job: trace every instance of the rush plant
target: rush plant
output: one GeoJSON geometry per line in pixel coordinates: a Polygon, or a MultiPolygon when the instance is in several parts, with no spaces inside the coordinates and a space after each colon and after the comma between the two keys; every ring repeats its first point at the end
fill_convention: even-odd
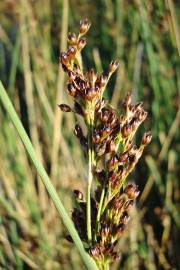
{"type": "Polygon", "coordinates": [[[145,133],[138,147],[133,142],[134,137],[138,128],[147,117],[147,112],[144,110],[142,101],[135,105],[131,103],[131,93],[127,94],[122,107],[119,111],[111,107],[108,101],[103,96],[106,87],[111,75],[115,72],[119,65],[118,61],[111,61],[106,75],[98,73],[92,69],[89,71],[84,71],[81,58],[81,52],[86,44],[86,40],[84,36],[90,28],[90,23],[86,18],[80,22],[80,30],[78,34],[73,33],[69,33],[68,38],[68,48],[67,52],[61,52],[60,61],[68,79],[67,88],[67,93],[73,98],[74,102],[73,108],[66,104],[60,104],[59,107],[64,112],[72,112],[79,115],[83,118],[86,129],[85,131],[77,122],[75,125],[74,132],[78,139],[87,157],[88,163],[88,175],[86,183],[86,196],[84,197],[82,192],[78,190],[73,191],[77,203],[73,210],[72,219],[80,237],[83,242],[86,249],[93,258],[100,269],[109,269],[109,265],[112,261],[119,260],[120,256],[120,251],[117,244],[125,229],[129,220],[129,211],[133,204],[139,193],[138,186],[133,183],[127,183],[127,178],[134,168],[141,156],[146,145],[150,143],[152,137],[150,132],[145,133]]]}

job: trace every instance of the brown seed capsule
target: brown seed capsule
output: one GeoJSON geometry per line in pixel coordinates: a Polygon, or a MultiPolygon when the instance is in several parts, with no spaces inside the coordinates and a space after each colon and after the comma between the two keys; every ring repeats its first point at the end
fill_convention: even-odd
{"type": "Polygon", "coordinates": [[[107,81],[107,77],[103,76],[105,75],[100,75],[97,79],[96,84],[98,87],[103,88],[105,85],[107,81]]]}
{"type": "Polygon", "coordinates": [[[87,74],[87,78],[88,78],[92,86],[94,87],[95,82],[97,78],[97,75],[93,69],[91,69],[87,74]]]}
{"type": "Polygon", "coordinates": [[[119,162],[126,162],[128,158],[129,154],[128,151],[126,151],[120,154],[118,160],[119,158],[119,162]]]}
{"type": "Polygon", "coordinates": [[[128,211],[124,211],[120,218],[120,222],[126,224],[129,222],[130,218],[130,217],[127,212],[128,211]]]}
{"type": "Polygon", "coordinates": [[[88,19],[86,18],[80,21],[80,34],[83,35],[89,30],[91,24],[90,23],[88,19]]]}
{"type": "Polygon", "coordinates": [[[76,199],[79,200],[81,200],[82,202],[83,198],[83,193],[82,192],[78,190],[74,190],[74,194],[76,199]]]}
{"type": "Polygon", "coordinates": [[[65,65],[66,66],[67,65],[69,61],[67,53],[63,52],[62,52],[60,56],[60,59],[61,63],[65,65]]]}
{"type": "Polygon", "coordinates": [[[69,70],[68,70],[67,74],[69,79],[70,82],[71,80],[71,82],[75,80],[76,76],[76,75],[73,71],[69,70]]]}
{"type": "Polygon", "coordinates": [[[77,38],[75,33],[68,33],[68,44],[71,45],[76,45],[77,41],[77,38]]]}
{"type": "Polygon", "coordinates": [[[141,144],[143,145],[147,145],[151,142],[152,136],[151,132],[148,132],[144,133],[141,144]]]}
{"type": "Polygon", "coordinates": [[[75,57],[76,52],[76,48],[72,46],[70,46],[67,53],[68,58],[71,59],[75,57]]]}
{"type": "Polygon", "coordinates": [[[74,101],[74,111],[78,114],[84,117],[85,115],[85,113],[81,105],[76,101],[74,101]]]}
{"type": "Polygon", "coordinates": [[[71,112],[71,107],[65,104],[61,104],[57,106],[62,110],[60,111],[67,112],[71,112]]]}
{"type": "Polygon", "coordinates": [[[110,171],[108,175],[109,182],[114,182],[116,180],[117,176],[118,176],[116,172],[112,171],[110,171]]]}
{"type": "Polygon", "coordinates": [[[143,110],[144,111],[141,111],[137,113],[137,117],[140,122],[142,122],[146,119],[147,115],[147,112],[143,110]]]}
{"type": "Polygon", "coordinates": [[[116,146],[115,142],[111,140],[107,145],[107,152],[110,153],[114,153],[116,150],[116,146]]]}
{"type": "Polygon", "coordinates": [[[118,67],[119,66],[119,62],[115,60],[116,61],[112,61],[109,66],[109,73],[111,73],[115,72],[115,71],[118,67]]]}
{"type": "Polygon", "coordinates": [[[77,93],[77,91],[73,84],[71,83],[70,82],[67,86],[67,90],[68,94],[72,96],[73,97],[75,97],[77,93]]]}
{"type": "Polygon", "coordinates": [[[81,40],[80,38],[77,45],[77,49],[80,51],[84,48],[87,43],[85,38],[81,38],[81,40]]]}
{"type": "Polygon", "coordinates": [[[133,184],[127,184],[124,190],[124,193],[127,195],[130,200],[132,200],[136,199],[140,192],[137,185],[133,184]]]}
{"type": "Polygon", "coordinates": [[[125,138],[129,136],[132,130],[132,128],[129,124],[125,124],[122,129],[121,132],[122,132],[122,136],[125,138]]]}
{"type": "Polygon", "coordinates": [[[105,154],[106,148],[106,143],[104,142],[98,144],[96,144],[95,147],[96,152],[98,156],[101,156],[105,154]]]}
{"type": "Polygon", "coordinates": [[[115,155],[114,156],[110,158],[109,162],[109,166],[112,167],[116,166],[118,163],[119,162],[118,157],[119,156],[115,155]]]}
{"type": "Polygon", "coordinates": [[[83,135],[83,133],[81,128],[79,124],[76,124],[74,130],[74,134],[79,138],[81,138],[83,135]]]}
{"type": "Polygon", "coordinates": [[[86,100],[91,101],[92,101],[97,94],[96,90],[94,89],[96,88],[88,88],[87,90],[86,88],[85,98],[86,100]]]}

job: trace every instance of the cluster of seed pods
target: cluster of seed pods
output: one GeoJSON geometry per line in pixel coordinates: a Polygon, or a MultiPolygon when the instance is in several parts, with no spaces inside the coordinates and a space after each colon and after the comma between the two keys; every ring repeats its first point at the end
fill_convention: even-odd
{"type": "Polygon", "coordinates": [[[127,94],[123,104],[123,115],[109,105],[108,101],[103,98],[103,93],[110,78],[113,73],[118,67],[119,63],[116,60],[111,62],[108,69],[107,75],[97,73],[92,69],[88,72],[84,72],[82,66],[81,51],[86,44],[86,39],[83,37],[89,29],[90,25],[89,20],[85,19],[80,22],[80,29],[79,34],[69,33],[68,38],[68,51],[61,53],[60,60],[62,67],[68,76],[67,93],[73,97],[74,103],[73,109],[69,105],[63,104],[58,105],[63,112],[73,112],[82,116],[87,127],[87,134],[90,133],[90,141],[83,133],[82,129],[79,124],[75,125],[74,133],[78,138],[86,154],[90,146],[93,153],[92,169],[93,177],[93,184],[95,187],[95,192],[91,196],[91,225],[93,238],[90,244],[88,241],[86,227],[86,202],[81,191],[75,189],[74,193],[77,203],[72,214],[72,218],[76,228],[82,240],[88,243],[88,252],[95,260],[100,261],[106,260],[110,262],[119,259],[119,252],[117,245],[119,239],[123,233],[129,220],[129,210],[133,204],[139,193],[138,186],[133,183],[126,183],[127,176],[134,168],[142,154],[145,146],[149,144],[152,137],[150,132],[145,133],[138,148],[133,142],[133,138],[138,128],[147,117],[147,112],[144,110],[142,102],[132,106],[131,95],[127,94]]]}

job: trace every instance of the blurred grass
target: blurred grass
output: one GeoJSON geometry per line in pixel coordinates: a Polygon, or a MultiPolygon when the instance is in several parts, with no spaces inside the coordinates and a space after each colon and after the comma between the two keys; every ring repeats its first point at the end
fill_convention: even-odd
{"type": "MultiPolygon", "coordinates": [[[[132,212],[132,221],[124,237],[119,244],[122,249],[122,261],[113,265],[112,269],[180,269],[179,251],[180,207],[179,203],[180,197],[179,179],[180,145],[179,135],[180,113],[180,63],[179,59],[180,45],[179,37],[180,7],[178,1],[166,0],[149,1],[137,0],[93,1],[40,0],[36,1],[18,0],[0,0],[0,77],[7,89],[17,111],[42,161],[70,214],[72,207],[72,190],[81,187],[83,190],[86,179],[86,164],[72,130],[74,120],[72,115],[63,115],[58,111],[57,104],[69,100],[65,93],[65,83],[58,65],[59,49],[65,47],[66,26],[71,31],[77,28],[80,18],[86,16],[91,20],[92,26],[87,38],[89,43],[84,52],[84,63],[87,68],[91,66],[106,70],[111,59],[118,58],[120,62],[120,68],[109,84],[106,94],[112,101],[113,106],[119,107],[126,92],[132,89],[134,101],[144,101],[149,117],[143,127],[148,130],[152,129],[153,140],[131,178],[139,184],[142,194],[132,212]]],[[[0,158],[1,163],[0,180],[0,269],[83,269],[83,265],[75,248],[64,239],[65,231],[38,179],[37,175],[6,113],[0,107],[0,141],[1,145],[0,158]]],[[[143,132],[142,128],[139,132],[138,142],[143,132]]]]}

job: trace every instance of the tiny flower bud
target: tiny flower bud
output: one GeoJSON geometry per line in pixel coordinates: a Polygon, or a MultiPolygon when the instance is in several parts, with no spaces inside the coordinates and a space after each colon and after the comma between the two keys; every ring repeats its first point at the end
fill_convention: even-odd
{"type": "Polygon", "coordinates": [[[86,91],[85,95],[85,99],[89,101],[92,101],[94,97],[95,97],[97,93],[95,89],[96,88],[88,88],[86,91]]]}
{"type": "Polygon", "coordinates": [[[139,194],[139,190],[137,185],[133,184],[129,184],[127,185],[126,186],[124,192],[126,194],[130,200],[132,200],[136,199],[139,194]]]}
{"type": "Polygon", "coordinates": [[[116,166],[118,163],[119,162],[118,157],[116,154],[115,156],[111,157],[109,161],[109,166],[112,167],[116,166]]]}
{"type": "Polygon", "coordinates": [[[63,52],[62,52],[60,56],[60,59],[61,63],[65,65],[66,66],[67,65],[69,61],[67,53],[63,52]]]}
{"type": "Polygon", "coordinates": [[[79,124],[76,124],[74,130],[74,134],[79,138],[81,138],[83,135],[83,133],[81,128],[79,124]]]}
{"type": "Polygon", "coordinates": [[[71,59],[75,57],[76,51],[75,47],[71,46],[70,46],[67,53],[67,56],[71,59]]]}
{"type": "Polygon", "coordinates": [[[128,211],[124,211],[120,218],[120,222],[126,224],[129,222],[130,218],[130,217],[127,212],[128,211]]]}
{"type": "Polygon", "coordinates": [[[104,141],[103,143],[97,144],[95,145],[95,149],[98,156],[101,156],[105,154],[106,148],[106,144],[104,141]]]}
{"type": "Polygon", "coordinates": [[[100,75],[97,79],[96,83],[98,87],[99,86],[100,88],[104,87],[107,81],[107,77],[103,76],[105,75],[100,75]]]}
{"type": "Polygon", "coordinates": [[[128,137],[130,134],[132,130],[131,126],[129,124],[125,124],[122,129],[121,131],[124,138],[128,137]]]}
{"type": "Polygon", "coordinates": [[[82,38],[80,39],[79,40],[77,45],[77,49],[80,51],[84,48],[87,42],[86,43],[86,39],[82,38]]]}
{"type": "Polygon", "coordinates": [[[115,71],[118,67],[119,66],[119,62],[115,60],[116,61],[112,61],[109,66],[109,73],[111,73],[115,72],[115,71]]]}
{"type": "Polygon", "coordinates": [[[83,35],[89,30],[91,24],[90,23],[88,19],[86,18],[80,21],[80,34],[83,35]]]}
{"type": "Polygon", "coordinates": [[[75,97],[77,92],[77,91],[73,84],[71,83],[69,83],[67,87],[67,90],[68,94],[72,96],[73,97],[75,97]]]}
{"type": "Polygon", "coordinates": [[[74,81],[76,77],[76,75],[73,71],[69,70],[68,70],[67,74],[69,79],[69,81],[74,81]]]}
{"type": "Polygon", "coordinates": [[[82,108],[82,107],[78,102],[74,101],[74,111],[78,114],[82,116],[85,116],[85,113],[83,109],[82,108]]]}
{"type": "Polygon", "coordinates": [[[126,162],[128,158],[129,155],[127,150],[126,152],[124,152],[120,154],[118,160],[119,158],[119,162],[126,162]]]}
{"type": "Polygon", "coordinates": [[[61,104],[57,106],[62,110],[60,111],[67,112],[71,112],[71,107],[65,104],[61,104]]]}
{"type": "Polygon", "coordinates": [[[77,37],[76,37],[75,33],[69,33],[68,36],[68,44],[71,45],[76,45],[77,41],[77,37]]]}
{"type": "Polygon", "coordinates": [[[74,194],[76,199],[79,200],[83,200],[83,193],[82,192],[78,190],[74,190],[74,194]]]}
{"type": "Polygon", "coordinates": [[[143,136],[141,144],[143,145],[147,145],[151,142],[152,136],[151,132],[146,132],[143,136]]]}

